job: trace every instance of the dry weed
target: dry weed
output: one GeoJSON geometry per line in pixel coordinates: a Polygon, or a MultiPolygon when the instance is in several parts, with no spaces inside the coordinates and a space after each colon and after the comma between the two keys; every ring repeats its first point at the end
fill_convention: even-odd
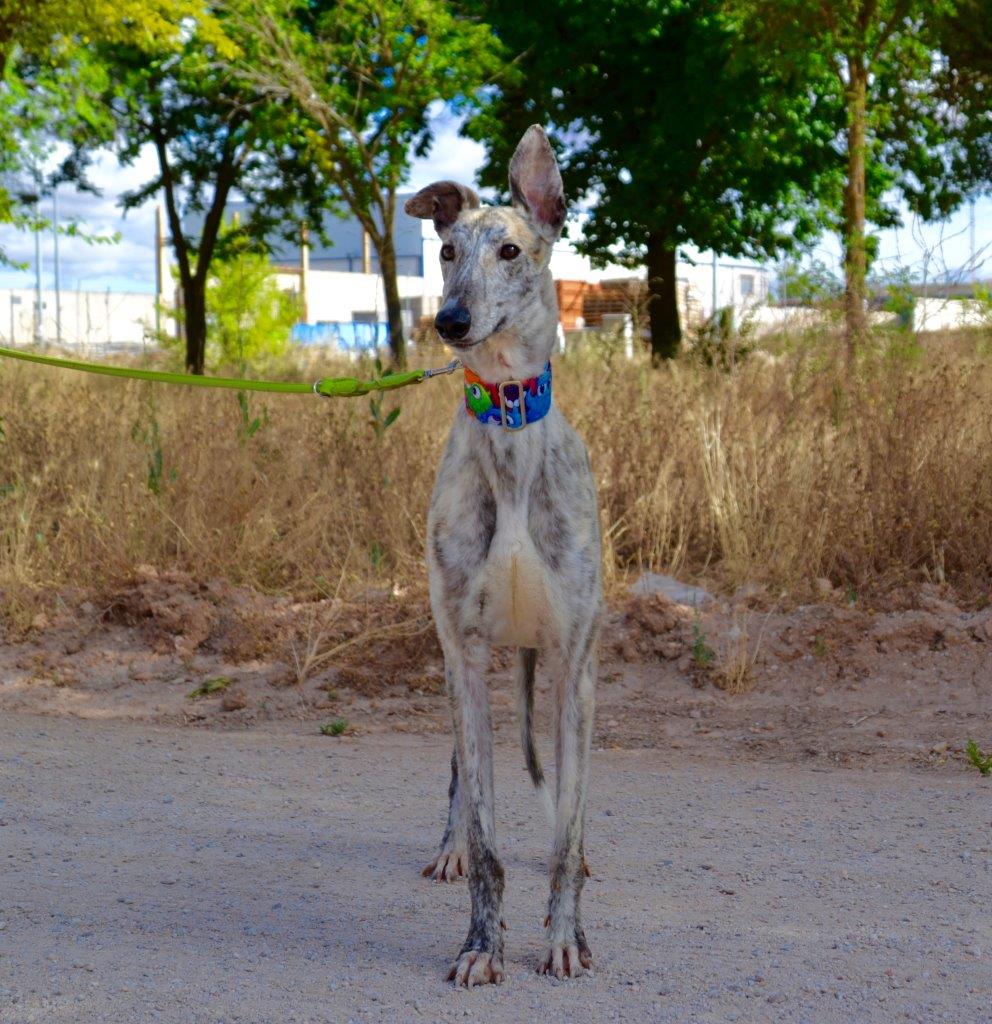
{"type": "MultiPolygon", "coordinates": [[[[897,582],[944,580],[977,594],[992,576],[992,365],[961,343],[906,351],[880,342],[851,375],[836,364],[837,341],[821,336],[770,356],[762,352],[725,373],[684,360],[654,371],[644,361],[603,360],[579,352],[556,365],[556,400],[588,442],[601,496],[607,586],[619,587],[627,572],[647,568],[704,578],[717,587],[756,581],[801,598],[821,576],[855,593],[897,582]]],[[[459,401],[459,381],[446,377],[385,397],[403,413],[380,437],[370,428],[368,400],[319,401],[306,396],[249,396],[250,412],[263,426],[246,437],[236,396],[95,378],[18,364],[0,365],[0,610],[8,626],[27,626],[53,592],[111,588],[142,564],[312,600],[349,597],[368,587],[424,595],[423,552],[426,508],[442,444],[459,401]]],[[[298,671],[305,675],[326,652],[324,624],[317,622],[299,654],[298,671]]],[[[318,368],[287,367],[294,377],[356,371],[353,364],[324,363],[318,368]]]]}
{"type": "Polygon", "coordinates": [[[711,674],[714,685],[732,695],[747,693],[757,685],[755,666],[759,656],[766,627],[772,614],[771,610],[763,617],[756,636],[752,632],[753,613],[738,605],[733,614],[730,627],[719,643],[719,650],[711,674]]]}

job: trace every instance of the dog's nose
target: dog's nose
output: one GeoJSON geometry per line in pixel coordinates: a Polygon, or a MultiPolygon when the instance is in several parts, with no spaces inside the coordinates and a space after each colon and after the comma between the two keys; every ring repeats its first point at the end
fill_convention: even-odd
{"type": "Polygon", "coordinates": [[[438,332],[444,340],[455,341],[463,339],[468,333],[471,326],[471,313],[466,307],[456,304],[445,304],[437,314],[435,318],[435,326],[438,332]]]}

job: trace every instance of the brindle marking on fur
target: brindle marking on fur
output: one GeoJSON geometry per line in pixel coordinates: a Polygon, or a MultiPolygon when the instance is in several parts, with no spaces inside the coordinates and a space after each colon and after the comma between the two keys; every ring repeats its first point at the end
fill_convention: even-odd
{"type": "Polygon", "coordinates": [[[545,558],[552,569],[556,571],[560,569],[562,559],[571,546],[572,535],[568,524],[564,517],[556,513],[556,504],[555,495],[561,493],[549,483],[548,474],[543,470],[535,481],[531,494],[532,500],[528,524],[537,549],[545,558]]]}
{"type": "MultiPolygon", "coordinates": [[[[455,735],[449,818],[437,864],[450,864],[452,852],[467,849],[471,914],[468,935],[450,974],[457,986],[502,980],[503,937],[499,926],[505,877],[496,852],[490,709],[485,675],[492,643],[519,643],[516,675],[525,763],[534,783],[547,794],[533,735],[534,676],[538,657],[533,636],[552,675],[555,706],[556,792],[546,954],[540,967],[560,977],[578,974],[592,963],[579,911],[584,875],[584,821],[594,706],[595,646],[601,616],[600,537],[595,488],[585,447],[554,405],[544,419],[513,433],[468,417],[459,403],[430,503],[427,550],[431,603],[443,653],[455,735]],[[521,625],[514,610],[521,594],[534,621],[521,625]]],[[[454,343],[464,363],[486,381],[522,380],[539,374],[555,349],[558,312],[548,260],[564,219],[564,202],[558,170],[544,134],[536,125],[524,135],[511,163],[512,208],[478,208],[471,193],[447,182],[428,187],[408,202],[407,212],[432,217],[453,258],[442,262],[445,305],[457,305],[466,334],[454,343]],[[508,241],[521,250],[512,260],[501,255],[508,241]]]]}

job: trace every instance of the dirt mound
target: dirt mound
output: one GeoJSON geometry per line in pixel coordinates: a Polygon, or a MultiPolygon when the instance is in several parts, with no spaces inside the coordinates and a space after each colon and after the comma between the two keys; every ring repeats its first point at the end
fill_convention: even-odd
{"type": "MultiPolygon", "coordinates": [[[[962,764],[967,739],[992,748],[992,607],[963,608],[940,587],[894,593],[867,606],[824,586],[816,603],[783,610],[757,588],[743,588],[731,598],[711,600],[702,610],[677,603],[664,594],[635,595],[609,609],[602,634],[596,743],[608,747],[669,747],[710,757],[715,751],[787,761],[823,758],[846,765],[879,758],[929,765],[962,764]]],[[[79,593],[61,595],[58,612],[38,619],[26,641],[0,648],[0,707],[91,717],[119,717],[213,728],[240,729],[265,724],[267,728],[358,732],[394,731],[447,732],[451,716],[443,684],[443,663],[425,596],[386,587],[370,589],[347,602],[329,596],[306,602],[265,595],[242,587],[147,569],[98,600],[79,593]]],[[[491,699],[495,726],[516,731],[512,650],[494,651],[491,699]]],[[[538,726],[551,732],[551,681],[538,663],[538,726]]]]}

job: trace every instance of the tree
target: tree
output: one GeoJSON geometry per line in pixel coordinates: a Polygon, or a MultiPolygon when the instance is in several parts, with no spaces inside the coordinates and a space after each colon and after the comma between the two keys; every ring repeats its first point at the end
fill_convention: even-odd
{"type": "Polygon", "coordinates": [[[199,0],[32,0],[0,0],[0,222],[20,227],[47,227],[32,208],[34,199],[55,181],[72,175],[71,168],[58,168],[46,179],[41,170],[51,156],[56,140],[73,141],[80,133],[107,138],[107,125],[86,98],[97,71],[88,56],[94,42],[115,41],[142,48],[178,49],[184,24],[196,23],[201,36],[212,40],[221,52],[231,55],[236,51],[199,0]]]}
{"type": "Polygon", "coordinates": [[[393,236],[397,191],[406,179],[412,155],[425,155],[432,141],[428,112],[432,103],[457,101],[473,94],[501,68],[501,48],[486,25],[459,15],[446,0],[310,0],[294,4],[287,15],[284,3],[258,3],[251,12],[242,12],[238,29],[255,40],[254,60],[238,62],[234,68],[246,85],[276,99],[290,99],[307,120],[312,159],[333,192],[360,222],[377,253],[384,286],[392,356],[396,365],[405,366],[406,353],[393,236]]]}
{"type": "Polygon", "coordinates": [[[992,5],[985,0],[958,0],[953,9],[947,12],[941,21],[938,30],[943,60],[940,72],[937,76],[938,92],[949,110],[956,110],[959,145],[955,149],[952,167],[953,176],[972,196],[992,191],[992,5]]]}
{"type": "Polygon", "coordinates": [[[232,53],[233,49],[217,22],[205,9],[201,0],[29,0],[0,0],[0,75],[6,70],[10,58],[17,50],[34,55],[66,52],[97,39],[148,47],[179,46],[183,22],[195,21],[200,33],[225,52],[232,53]]]}
{"type": "Polygon", "coordinates": [[[730,0],[745,33],[772,60],[794,68],[823,68],[829,75],[825,80],[843,105],[846,118],[837,149],[840,202],[824,194],[843,243],[845,283],[845,330],[850,357],[867,330],[866,279],[873,247],[866,225],[897,226],[900,221],[894,199],[901,197],[913,211],[928,219],[946,216],[963,200],[966,181],[961,168],[972,166],[976,150],[989,135],[988,119],[977,133],[969,112],[956,103],[965,96],[945,90],[940,73],[942,30],[957,11],[953,0],[730,0]]]}
{"type": "Polygon", "coordinates": [[[524,126],[537,120],[547,126],[561,157],[567,190],[573,198],[592,197],[593,203],[576,245],[596,262],[647,266],[652,353],[656,360],[675,356],[681,343],[676,267],[679,247],[688,244],[761,259],[816,235],[815,206],[807,196],[817,191],[817,176],[827,164],[838,111],[811,91],[794,88],[795,72],[785,73],[744,45],[740,33],[717,0],[555,0],[539,5],[527,0],[480,0],[479,8],[512,53],[522,53],[520,84],[505,88],[471,120],[466,132],[486,145],[489,156],[482,183],[498,185],[514,143],[524,126]]]}
{"type": "Polygon", "coordinates": [[[238,231],[223,258],[215,258],[206,296],[208,352],[217,363],[242,367],[260,357],[281,355],[288,346],[291,330],[299,316],[299,305],[294,296],[283,291],[279,287],[268,256],[252,249],[247,239],[238,231]]]}
{"type": "MultiPolygon", "coordinates": [[[[98,51],[106,73],[106,87],[100,99],[113,124],[113,147],[121,164],[132,164],[149,144],[157,155],[158,173],[141,187],[123,195],[121,202],[126,211],[162,193],[182,296],[187,368],[194,373],[204,373],[207,334],[206,297],[212,259],[223,250],[224,213],[229,199],[236,190],[251,201],[252,214],[243,226],[243,233],[261,244],[277,225],[298,224],[301,216],[319,217],[322,202],[299,154],[307,145],[291,112],[250,88],[222,66],[224,57],[213,41],[193,28],[185,34],[180,48],[151,52],[124,44],[107,44],[98,51]]],[[[250,60],[250,40],[238,39],[237,44],[250,60]]],[[[230,31],[234,23],[223,17],[224,30],[230,31]]],[[[98,136],[89,142],[100,145],[98,136]]]]}

